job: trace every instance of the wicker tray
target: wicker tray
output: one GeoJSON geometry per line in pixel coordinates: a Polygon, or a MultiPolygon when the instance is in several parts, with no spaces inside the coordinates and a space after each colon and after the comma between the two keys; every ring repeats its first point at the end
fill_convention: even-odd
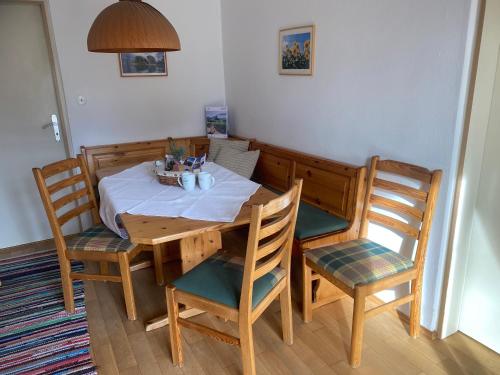
{"type": "Polygon", "coordinates": [[[179,177],[181,176],[183,172],[179,171],[163,171],[155,170],[156,175],[158,176],[158,180],[160,184],[172,186],[179,186],[178,181],[179,177]]]}

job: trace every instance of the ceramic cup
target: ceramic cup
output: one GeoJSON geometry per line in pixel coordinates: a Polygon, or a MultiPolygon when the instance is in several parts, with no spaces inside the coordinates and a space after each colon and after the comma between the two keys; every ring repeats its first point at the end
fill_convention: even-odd
{"type": "Polygon", "coordinates": [[[210,173],[206,172],[201,172],[197,173],[198,180],[198,184],[199,184],[201,190],[208,190],[214,186],[215,182],[215,178],[210,173]]]}
{"type": "Polygon", "coordinates": [[[196,175],[190,172],[184,172],[178,179],[178,181],[179,185],[189,192],[194,191],[196,183],[196,175]]]}

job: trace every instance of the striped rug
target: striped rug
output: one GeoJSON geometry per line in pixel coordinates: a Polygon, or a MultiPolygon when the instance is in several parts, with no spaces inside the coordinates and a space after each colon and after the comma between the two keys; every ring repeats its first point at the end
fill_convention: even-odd
{"type": "MultiPolygon", "coordinates": [[[[76,313],[72,315],[65,312],[57,257],[54,249],[0,261],[0,374],[97,374],[96,369],[91,359],[89,341],[88,327],[84,302],[83,281],[74,282],[76,313]]],[[[73,270],[78,271],[83,269],[82,263],[73,263],[73,270]]]]}

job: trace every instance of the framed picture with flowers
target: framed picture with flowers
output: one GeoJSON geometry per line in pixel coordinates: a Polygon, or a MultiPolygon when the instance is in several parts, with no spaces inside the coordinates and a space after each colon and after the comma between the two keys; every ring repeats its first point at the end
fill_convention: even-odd
{"type": "Polygon", "coordinates": [[[308,25],[297,27],[281,29],[279,33],[279,74],[284,75],[312,75],[314,67],[315,45],[315,25],[308,25]]]}

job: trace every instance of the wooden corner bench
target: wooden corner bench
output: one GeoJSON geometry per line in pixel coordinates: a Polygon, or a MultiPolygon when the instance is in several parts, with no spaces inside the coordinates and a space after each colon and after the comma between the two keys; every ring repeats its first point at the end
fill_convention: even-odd
{"type": "MultiPolygon", "coordinates": [[[[294,246],[294,260],[293,264],[295,284],[302,288],[302,253],[308,250],[348,240],[354,239],[358,237],[361,214],[365,191],[366,167],[362,166],[355,166],[256,141],[252,141],[250,149],[262,151],[254,175],[254,180],[273,190],[282,192],[287,191],[295,178],[303,178],[303,184],[302,193],[295,233],[294,246]]],[[[313,277],[313,309],[342,298],[345,294],[315,273],[313,277]]]]}
{"type": "MultiPolygon", "coordinates": [[[[356,238],[358,234],[364,194],[364,187],[366,175],[366,167],[356,166],[260,142],[249,138],[251,150],[260,150],[261,154],[254,173],[254,180],[273,190],[283,192],[288,190],[296,177],[304,180],[294,242],[294,276],[295,284],[301,287],[301,258],[304,251],[356,238]]],[[[95,187],[100,179],[146,161],[161,160],[170,149],[167,139],[157,140],[87,147],[82,146],[81,151],[87,162],[92,183],[95,187]]],[[[344,294],[317,275],[313,275],[313,309],[337,299],[344,294]]],[[[208,152],[210,141],[206,136],[175,138],[177,145],[185,148],[188,154],[198,156],[208,152]]],[[[166,261],[179,259],[180,255],[177,245],[173,242],[164,252],[166,261]]]]}

